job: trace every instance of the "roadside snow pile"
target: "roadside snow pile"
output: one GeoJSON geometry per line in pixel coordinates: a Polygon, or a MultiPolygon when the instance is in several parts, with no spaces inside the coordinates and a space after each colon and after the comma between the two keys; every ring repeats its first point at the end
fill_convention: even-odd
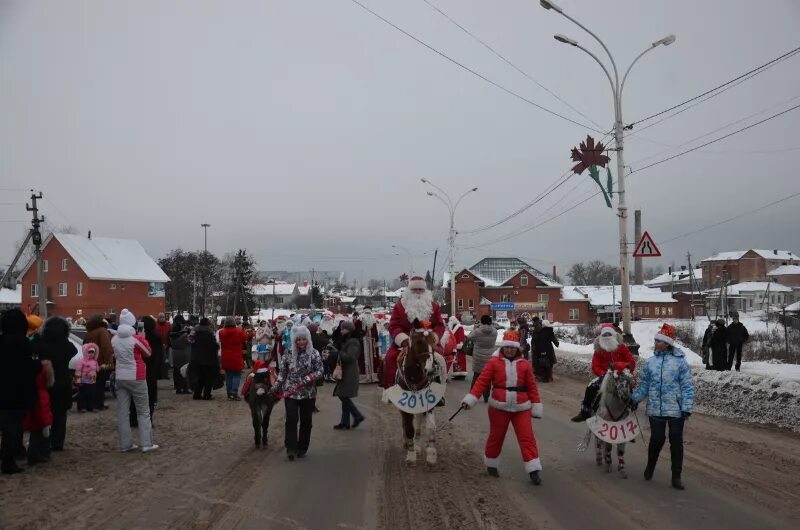
{"type": "MultiPolygon", "coordinates": [[[[743,368],[746,372],[722,372],[707,370],[697,366],[692,367],[695,390],[695,408],[697,412],[729,418],[749,423],[770,424],[800,432],[800,366],[769,363],[744,363],[743,368]],[[779,372],[779,376],[750,373],[748,364],[758,365],[752,371],[768,368],[759,365],[769,365],[775,366],[770,371],[779,372]]],[[[589,382],[595,375],[591,372],[591,354],[575,353],[559,348],[556,353],[558,360],[556,367],[557,372],[589,382]]],[[[637,365],[637,376],[640,376],[643,358],[637,365]]]]}

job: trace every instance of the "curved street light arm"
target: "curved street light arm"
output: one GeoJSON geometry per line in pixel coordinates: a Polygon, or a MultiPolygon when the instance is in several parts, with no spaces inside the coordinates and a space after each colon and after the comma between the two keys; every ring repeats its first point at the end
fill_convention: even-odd
{"type": "MultiPolygon", "coordinates": [[[[611,62],[615,76],[616,84],[612,82],[612,87],[613,85],[615,96],[619,85],[619,76],[617,67],[614,59],[610,51],[602,40],[592,31],[575,19],[562,11],[557,11],[563,16],[577,25],[582,29],[593,37],[603,48],[607,54],[611,62]]],[[[600,61],[595,57],[596,60],[600,61]]],[[[607,69],[606,72],[608,74],[607,69]]]]}
{"type": "Polygon", "coordinates": [[[456,202],[453,208],[453,212],[455,213],[455,211],[462,200],[469,194],[477,190],[477,188],[471,188],[462,194],[456,202]]]}
{"type": "Polygon", "coordinates": [[[592,52],[586,48],[579,44],[574,45],[589,55],[600,65],[607,77],[611,86],[612,92],[612,96],[615,102],[615,111],[616,109],[617,93],[615,84],[607,68],[601,60],[592,52]]]}
{"type": "Polygon", "coordinates": [[[428,195],[436,198],[442,202],[452,214],[454,210],[452,204],[447,201],[438,194],[434,192],[428,192],[428,195]]]}
{"type": "Polygon", "coordinates": [[[633,67],[639,60],[642,57],[647,53],[657,47],[656,45],[652,45],[646,49],[637,56],[630,65],[626,71],[623,77],[622,82],[619,89],[620,97],[621,98],[622,93],[627,78],[630,72],[633,67]]]}
{"type": "Polygon", "coordinates": [[[450,198],[448,193],[443,189],[434,183],[427,179],[423,178],[422,182],[429,185],[437,190],[445,196],[450,206],[452,206],[452,202],[450,198]]]}

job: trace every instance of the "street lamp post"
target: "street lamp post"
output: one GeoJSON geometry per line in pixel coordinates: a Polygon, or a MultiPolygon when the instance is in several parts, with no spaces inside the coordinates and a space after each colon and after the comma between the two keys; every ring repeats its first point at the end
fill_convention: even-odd
{"type": "Polygon", "coordinates": [[[450,315],[456,315],[455,275],[455,267],[454,263],[456,250],[455,245],[457,233],[454,222],[456,209],[462,200],[469,194],[478,190],[477,186],[464,192],[454,203],[446,191],[441,188],[427,179],[421,177],[421,182],[430,186],[437,190],[439,193],[427,191],[427,195],[438,199],[448,208],[449,214],[449,230],[448,245],[449,249],[448,256],[448,260],[450,280],[450,315]]]}
{"type": "MultiPolygon", "coordinates": [[[[206,280],[207,271],[204,266],[203,272],[202,283],[202,299],[201,316],[205,316],[206,307],[207,285],[207,278],[206,280]]],[[[207,230],[211,225],[207,223],[202,223],[201,226],[204,230],[204,249],[203,260],[205,266],[207,257],[207,230]]]]}
{"type": "Polygon", "coordinates": [[[621,82],[615,60],[604,42],[594,33],[578,21],[567,14],[556,4],[549,0],[540,0],[540,5],[547,10],[552,10],[563,16],[591,35],[602,47],[610,59],[613,71],[613,79],[607,67],[594,53],[582,46],[575,40],[560,34],[553,36],[557,41],[579,48],[590,56],[599,64],[605,73],[610,83],[613,97],[615,120],[614,126],[617,167],[618,208],[619,228],[619,241],[623,330],[624,335],[632,340],[631,333],[631,316],[629,266],[627,231],[627,210],[625,190],[624,157],[624,126],[622,118],[622,93],[626,79],[632,68],[643,55],[661,45],[668,46],[676,41],[675,35],[670,35],[654,42],[634,59],[623,76],[621,82]]]}

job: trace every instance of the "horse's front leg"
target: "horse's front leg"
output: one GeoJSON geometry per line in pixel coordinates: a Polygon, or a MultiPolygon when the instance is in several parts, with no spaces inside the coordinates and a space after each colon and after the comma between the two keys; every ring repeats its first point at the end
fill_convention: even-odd
{"type": "Polygon", "coordinates": [[[421,436],[424,429],[424,423],[423,425],[424,418],[424,414],[415,414],[413,416],[414,430],[415,428],[414,439],[414,448],[419,455],[422,451],[421,440],[421,436]]]}
{"type": "Polygon", "coordinates": [[[603,447],[603,443],[599,438],[595,436],[596,462],[597,466],[601,466],[603,462],[603,453],[602,455],[603,447]]]}
{"type": "Polygon", "coordinates": [[[415,433],[413,415],[403,412],[401,412],[404,434],[404,448],[406,451],[406,464],[413,465],[416,461],[417,457],[414,445],[414,439],[415,433]]]}
{"type": "Polygon", "coordinates": [[[436,422],[433,410],[432,410],[426,414],[425,414],[427,442],[426,453],[426,460],[429,465],[435,465],[437,462],[437,451],[435,446],[436,438],[436,422]]]}
{"type": "Polygon", "coordinates": [[[254,432],[254,438],[255,448],[258,449],[260,448],[262,443],[260,425],[261,425],[261,421],[259,417],[259,404],[254,401],[258,398],[251,396],[251,402],[250,406],[251,412],[251,416],[254,432]]]}
{"type": "Polygon", "coordinates": [[[621,478],[626,479],[628,478],[627,472],[625,470],[625,462],[624,458],[625,452],[625,445],[627,445],[623,443],[617,445],[618,467],[618,471],[621,478]]]}
{"type": "Polygon", "coordinates": [[[606,467],[606,472],[610,473],[612,470],[612,458],[611,454],[612,448],[612,444],[608,443],[604,443],[604,455],[606,467]]]}

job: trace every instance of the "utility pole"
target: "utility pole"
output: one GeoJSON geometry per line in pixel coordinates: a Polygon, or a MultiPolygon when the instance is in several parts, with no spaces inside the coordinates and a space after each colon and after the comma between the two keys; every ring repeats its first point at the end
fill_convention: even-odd
{"type": "Polygon", "coordinates": [[[787,358],[790,352],[789,348],[788,329],[786,313],[786,305],[785,300],[782,309],[782,314],[784,329],[785,341],[785,345],[787,358]]]}
{"type": "MultiPolygon", "coordinates": [[[[643,258],[638,257],[634,259],[634,276],[636,285],[643,285],[643,258]]],[[[641,240],[642,234],[642,211],[637,209],[634,213],[635,218],[634,222],[635,240],[637,243],[641,240]]]]}
{"type": "Polygon", "coordinates": [[[434,256],[432,273],[431,273],[433,285],[433,290],[435,290],[436,267],[436,266],[438,254],[438,247],[435,251],[434,256]]]}
{"type": "Polygon", "coordinates": [[[207,223],[202,223],[201,226],[204,230],[204,246],[203,263],[204,265],[203,269],[202,282],[202,301],[201,316],[205,316],[206,308],[207,284],[207,279],[206,277],[208,272],[206,268],[208,264],[207,255],[207,230],[211,225],[207,223]]]}
{"type": "Polygon", "coordinates": [[[313,267],[311,273],[311,286],[309,291],[310,295],[310,309],[313,310],[315,309],[314,300],[314,296],[315,274],[315,270],[313,267]]]}
{"type": "Polygon", "coordinates": [[[37,270],[38,307],[39,315],[42,319],[47,319],[47,295],[46,291],[41,247],[42,239],[40,228],[41,223],[45,220],[44,216],[38,217],[38,211],[37,200],[43,197],[42,192],[36,193],[31,189],[31,207],[26,203],[26,210],[33,213],[31,238],[35,248],[35,255],[37,270]]]}

